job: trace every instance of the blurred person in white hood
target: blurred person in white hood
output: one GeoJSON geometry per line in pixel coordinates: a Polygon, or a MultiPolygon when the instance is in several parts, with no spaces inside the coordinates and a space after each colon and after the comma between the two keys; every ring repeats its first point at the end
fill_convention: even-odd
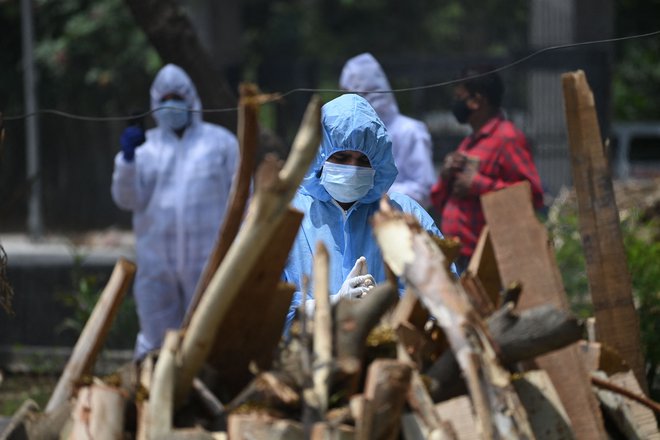
{"type": "Polygon", "coordinates": [[[135,349],[135,359],[141,359],[148,352],[160,347],[166,331],[180,326],[203,268],[215,242],[224,217],[229,194],[238,159],[238,142],[236,137],[225,128],[203,121],[201,115],[202,106],[194,84],[184,70],[169,63],[158,72],[150,91],[152,115],[157,126],[145,132],[139,125],[132,125],[126,128],[120,138],[121,151],[116,155],[111,190],[113,199],[120,208],[131,211],[136,243],[137,273],[134,288],[140,327],[135,349]]]}
{"type": "Polygon", "coordinates": [[[435,182],[436,178],[433,166],[431,136],[426,126],[423,122],[401,114],[399,110],[393,93],[373,93],[377,91],[386,91],[392,89],[382,68],[376,59],[369,53],[363,53],[350,59],[345,63],[340,78],[340,87],[345,90],[359,93],[369,102],[385,125],[391,139],[395,164],[398,170],[398,176],[388,192],[396,192],[408,195],[423,206],[428,206],[431,187],[435,182]]]}

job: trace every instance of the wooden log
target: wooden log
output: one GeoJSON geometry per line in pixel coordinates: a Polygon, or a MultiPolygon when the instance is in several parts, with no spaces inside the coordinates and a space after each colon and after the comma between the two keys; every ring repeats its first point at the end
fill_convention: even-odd
{"type": "Polygon", "coordinates": [[[355,429],[354,427],[342,424],[338,425],[333,425],[326,422],[318,422],[313,425],[311,432],[311,440],[351,440],[355,439],[355,429]]]}
{"type": "Polygon", "coordinates": [[[492,243],[490,239],[489,225],[485,225],[481,232],[474,252],[470,259],[466,272],[477,279],[487,294],[494,308],[499,307],[500,303],[499,294],[503,287],[500,277],[492,243]]]}
{"type": "Polygon", "coordinates": [[[237,134],[240,150],[240,160],[229,197],[229,201],[224,220],[214,247],[207,261],[196,288],[182,325],[182,329],[188,326],[190,319],[202,296],[235,237],[242,222],[246,204],[249,196],[252,175],[255,167],[256,154],[258,142],[258,119],[259,107],[265,95],[259,95],[258,89],[255,84],[242,83],[239,87],[238,120],[238,130],[237,134]]]}
{"type": "Polygon", "coordinates": [[[400,299],[395,308],[391,316],[390,324],[392,328],[396,328],[403,322],[408,322],[420,330],[423,330],[425,325],[429,318],[428,311],[423,306],[414,292],[407,288],[402,299],[400,299]]]}
{"type": "Polygon", "coordinates": [[[328,410],[329,386],[329,380],[332,367],[332,352],[333,345],[331,312],[328,287],[329,280],[328,273],[329,256],[323,242],[318,242],[315,250],[313,271],[314,279],[314,296],[315,300],[313,346],[315,356],[313,363],[313,385],[319,406],[318,410],[322,415],[328,410]]]}
{"type": "Polygon", "coordinates": [[[464,395],[446,401],[441,403],[436,404],[436,410],[444,419],[449,421],[453,430],[459,440],[481,440],[485,438],[480,436],[477,430],[478,425],[475,418],[470,398],[464,395]]]}
{"type": "Polygon", "coordinates": [[[149,433],[148,429],[150,425],[149,412],[149,405],[148,405],[154,366],[154,354],[150,353],[149,352],[142,362],[139,377],[139,388],[137,394],[136,404],[137,408],[137,417],[136,440],[149,440],[149,433]]]}
{"type": "Polygon", "coordinates": [[[412,369],[410,365],[394,359],[378,359],[370,364],[366,380],[364,393],[365,403],[363,416],[363,423],[359,426],[356,435],[357,440],[367,439],[380,440],[393,440],[398,438],[403,407],[407,398],[411,379],[412,369]]]}
{"type": "Polygon", "coordinates": [[[363,371],[362,366],[367,337],[383,316],[396,302],[398,298],[398,291],[388,281],[374,287],[367,296],[357,301],[341,299],[333,309],[334,335],[334,348],[335,356],[334,369],[330,379],[331,389],[330,394],[339,393],[347,398],[358,391],[360,377],[363,371]]]}
{"type": "Polygon", "coordinates": [[[218,325],[216,337],[206,362],[217,374],[217,384],[210,384],[211,390],[226,401],[237,395],[249,382],[253,377],[249,367],[251,363],[262,371],[270,369],[273,355],[282,335],[295,286],[281,282],[281,276],[291,246],[299,228],[303,214],[292,209],[287,209],[265,248],[254,264],[247,277],[248,282],[239,288],[239,293],[228,306],[228,311],[222,322],[218,325]]]}
{"type": "Polygon", "coordinates": [[[256,191],[251,203],[244,223],[208,287],[192,317],[183,339],[181,350],[181,367],[177,378],[176,403],[181,405],[188,395],[193,380],[208,357],[216,337],[218,327],[226,317],[231,305],[241,289],[254,280],[249,280],[248,276],[271,239],[312,160],[316,154],[321,137],[320,122],[321,100],[317,97],[313,97],[309,105],[287,161],[281,169],[277,160],[271,157],[264,160],[259,168],[255,181],[256,191]]]}
{"type": "MultiPolygon", "coordinates": [[[[490,193],[481,197],[482,207],[490,232],[490,237],[497,261],[503,286],[519,281],[525,292],[520,299],[518,307],[523,310],[545,304],[553,305],[562,310],[568,310],[568,300],[564,292],[563,284],[545,228],[540,224],[534,212],[529,184],[524,182],[499,191],[490,193]]],[[[536,360],[540,368],[547,371],[570,418],[572,427],[577,438],[605,438],[605,432],[597,403],[589,385],[589,376],[582,362],[576,344],[541,357],[536,360]]]]}
{"type": "Polygon", "coordinates": [[[263,408],[278,410],[284,412],[294,412],[299,410],[301,405],[300,391],[289,377],[281,373],[274,371],[261,373],[240,393],[227,405],[226,412],[231,412],[244,405],[256,404],[263,408]]]}
{"type": "Polygon", "coordinates": [[[158,438],[160,440],[228,440],[227,434],[223,432],[212,433],[199,428],[186,428],[182,429],[176,429],[165,434],[158,438]]]}
{"type": "Polygon", "coordinates": [[[23,402],[17,411],[13,414],[11,418],[4,428],[0,433],[0,439],[7,440],[23,438],[28,438],[27,433],[26,422],[31,416],[39,411],[39,406],[33,399],[28,399],[23,402]]]}
{"type": "Polygon", "coordinates": [[[413,371],[407,401],[410,407],[419,417],[429,432],[429,435],[434,432],[433,436],[439,439],[456,440],[457,436],[450,423],[439,414],[436,409],[425,385],[418,371],[413,371]]]}
{"type": "Polygon", "coordinates": [[[364,353],[365,341],[370,332],[378,323],[385,312],[395,304],[398,298],[398,291],[392,284],[386,282],[377,285],[362,299],[358,301],[347,300],[343,299],[339,301],[334,309],[335,336],[336,346],[335,344],[336,355],[339,360],[350,358],[361,359],[364,353]]]}
{"type": "Polygon", "coordinates": [[[608,161],[600,134],[600,130],[596,113],[594,98],[583,70],[563,74],[562,78],[573,178],[578,204],[579,221],[587,272],[599,339],[619,351],[632,368],[643,390],[647,389],[644,363],[640,340],[639,320],[633,301],[631,277],[626,262],[626,256],[608,161]]]}
{"type": "Polygon", "coordinates": [[[75,385],[84,374],[90,373],[97,356],[103,345],[109,329],[122,301],[132,282],[137,266],[121,257],[117,262],[106,286],[100,296],[74,348],[70,358],[45,408],[45,412],[51,412],[58,406],[67,401],[71,396],[75,385]]]}
{"type": "Polygon", "coordinates": [[[76,403],[72,415],[73,424],[69,440],[115,440],[123,437],[124,421],[125,397],[118,389],[108,386],[97,380],[90,386],[83,387],[79,390],[76,403]]]}
{"type": "Polygon", "coordinates": [[[406,283],[413,287],[428,310],[436,317],[438,324],[442,327],[464,375],[475,407],[480,433],[486,438],[498,436],[505,438],[532,437],[532,433],[524,411],[510,383],[509,375],[499,364],[487,329],[468,301],[466,293],[446,268],[443,254],[413,216],[394,211],[385,196],[381,203],[381,209],[373,216],[374,231],[385,260],[396,274],[404,277],[406,283]]]}
{"type": "Polygon", "coordinates": [[[650,406],[660,415],[660,405],[647,399],[643,393],[634,373],[630,371],[619,373],[609,377],[604,373],[592,373],[592,382],[597,387],[596,394],[605,412],[619,429],[626,439],[647,440],[660,440],[656,418],[650,406]]]}
{"type": "Polygon", "coordinates": [[[165,336],[164,342],[155,365],[149,398],[148,407],[148,425],[147,430],[149,439],[157,439],[172,431],[172,427],[174,412],[174,398],[176,362],[175,357],[180,335],[178,331],[168,331],[165,336]]]}
{"type": "Polygon", "coordinates": [[[224,405],[220,401],[204,383],[203,381],[196,377],[193,382],[193,389],[197,398],[212,418],[217,419],[223,417],[225,414],[225,410],[224,405]]]}
{"type": "Polygon", "coordinates": [[[38,412],[38,406],[34,406],[29,400],[25,402],[13,416],[9,424],[0,434],[0,439],[14,440],[25,439],[54,440],[67,437],[70,431],[71,419],[71,415],[73,408],[72,398],[71,400],[60,405],[52,411],[48,413],[38,412]]]}
{"type": "Polygon", "coordinates": [[[496,303],[490,298],[488,293],[485,289],[478,277],[468,270],[463,272],[460,278],[460,281],[473,307],[482,319],[485,319],[495,311],[496,303]]]}
{"type": "Polygon", "coordinates": [[[281,440],[301,440],[305,439],[302,424],[291,420],[277,419],[264,414],[253,413],[247,414],[231,414],[228,418],[228,427],[227,431],[229,439],[234,440],[249,440],[258,439],[281,440]]]}
{"type": "MultiPolygon", "coordinates": [[[[519,314],[513,313],[513,303],[509,302],[488,318],[488,327],[495,343],[499,348],[498,355],[503,364],[509,366],[567,346],[579,340],[582,334],[582,329],[575,317],[568,312],[560,310],[548,305],[543,305],[523,311],[519,314]]],[[[426,373],[428,377],[433,379],[432,396],[435,401],[445,400],[467,392],[460,378],[460,370],[452,351],[447,351],[430,367],[426,373]]]]}
{"type": "Polygon", "coordinates": [[[525,372],[513,382],[515,388],[528,413],[533,430],[537,440],[570,440],[574,438],[569,419],[563,406],[550,379],[544,370],[534,370],[525,372]]]}

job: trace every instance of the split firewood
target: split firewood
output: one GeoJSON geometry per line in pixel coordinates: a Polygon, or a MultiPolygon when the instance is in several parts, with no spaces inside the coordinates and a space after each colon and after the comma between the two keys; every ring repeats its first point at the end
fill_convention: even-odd
{"type": "Polygon", "coordinates": [[[199,280],[181,328],[188,326],[192,314],[235,237],[242,222],[246,204],[249,197],[252,176],[254,171],[258,141],[258,115],[260,105],[272,96],[268,95],[260,95],[256,84],[242,83],[239,87],[238,120],[237,136],[239,141],[240,155],[239,165],[231,189],[228,206],[222,226],[219,231],[216,243],[207,261],[199,280]]]}
{"type": "Polygon", "coordinates": [[[599,339],[616,349],[633,369],[643,390],[647,390],[644,361],[641,347],[639,318],[634,303],[631,276],[626,263],[626,255],[608,158],[602,142],[594,97],[584,72],[579,71],[564,73],[561,78],[565,103],[565,110],[569,141],[572,173],[578,204],[579,225],[585,257],[586,269],[599,339]]]}
{"type": "Polygon", "coordinates": [[[397,304],[391,316],[390,324],[393,328],[397,328],[402,322],[407,322],[414,326],[419,330],[423,330],[425,325],[429,318],[428,311],[423,306],[414,292],[407,288],[404,294],[397,304]]]}
{"type": "Polygon", "coordinates": [[[146,429],[149,439],[157,439],[172,431],[174,413],[175,361],[176,350],[179,342],[179,331],[167,331],[158,359],[155,365],[147,409],[148,413],[148,421],[149,425],[146,429]]]}
{"type": "Polygon", "coordinates": [[[331,393],[339,392],[347,398],[357,392],[358,382],[362,369],[362,360],[364,356],[367,337],[383,316],[396,302],[398,297],[398,290],[387,281],[374,287],[368,295],[358,301],[354,301],[343,299],[339,301],[333,309],[334,335],[335,345],[334,350],[336,357],[332,376],[330,380],[331,386],[331,393]]]}
{"type": "Polygon", "coordinates": [[[355,439],[355,428],[348,425],[335,425],[323,422],[313,424],[310,440],[351,440],[355,439]]]}
{"type": "Polygon", "coordinates": [[[356,440],[392,440],[397,439],[399,435],[402,412],[407,397],[411,379],[412,369],[409,364],[393,359],[378,359],[370,364],[365,385],[362,422],[358,427],[356,435],[356,440]]]}
{"type": "Polygon", "coordinates": [[[463,440],[481,440],[486,438],[478,434],[478,426],[475,419],[473,407],[469,397],[464,395],[436,404],[437,413],[442,414],[445,419],[449,421],[453,430],[456,434],[458,439],[463,440]]]}
{"type": "Polygon", "coordinates": [[[336,354],[338,359],[351,358],[361,359],[364,352],[366,339],[370,332],[379,322],[381,318],[398,300],[398,291],[392,284],[387,282],[376,285],[362,300],[354,301],[343,299],[338,302],[334,311],[336,347],[336,354]]]}
{"type": "Polygon", "coordinates": [[[116,264],[109,280],[94,308],[77,342],[62,374],[44,411],[49,413],[71,397],[75,384],[80,381],[83,375],[90,373],[97,356],[103,345],[114,318],[124,297],[132,282],[137,266],[121,257],[116,264]]]}
{"type": "MultiPolygon", "coordinates": [[[[578,321],[571,313],[559,310],[549,305],[542,305],[517,314],[513,312],[513,302],[507,302],[490,317],[487,322],[490,333],[498,348],[498,356],[503,365],[509,366],[567,346],[577,341],[581,338],[583,331],[578,321]]],[[[432,397],[436,402],[460,395],[466,392],[465,384],[460,379],[460,369],[453,352],[449,349],[440,358],[425,374],[432,380],[432,397]]]]}
{"type": "Polygon", "coordinates": [[[447,420],[442,418],[434,406],[433,401],[418,371],[413,371],[407,400],[410,407],[419,417],[429,433],[434,433],[432,436],[438,440],[459,440],[451,425],[447,420]]]}
{"type": "MultiPolygon", "coordinates": [[[[507,286],[519,281],[526,291],[519,301],[518,309],[523,311],[540,305],[550,304],[562,310],[570,310],[552,245],[545,228],[539,221],[533,209],[531,190],[528,182],[522,182],[502,190],[489,193],[482,196],[481,201],[503,286],[507,286]]],[[[584,366],[576,344],[534,359],[534,363],[540,368],[547,371],[571,420],[571,425],[577,438],[605,438],[606,434],[602,421],[598,404],[590,387],[589,376],[584,366]]]]}
{"type": "Polygon", "coordinates": [[[381,209],[373,217],[374,231],[385,260],[396,275],[404,278],[405,282],[413,287],[426,307],[433,315],[443,329],[465,378],[475,407],[480,432],[486,439],[498,436],[504,438],[534,438],[527,416],[510,382],[509,375],[499,364],[488,330],[469,303],[465,292],[446,268],[444,256],[414,217],[393,210],[385,196],[381,203],[381,209]]]}
{"type": "Polygon", "coordinates": [[[313,387],[317,400],[319,413],[325,414],[328,409],[329,389],[329,380],[332,367],[332,347],[333,343],[331,311],[328,287],[329,283],[328,272],[328,253],[323,243],[319,242],[316,248],[313,271],[314,279],[314,295],[315,299],[313,345],[314,352],[313,371],[313,387]]]}
{"type": "Polygon", "coordinates": [[[570,440],[575,438],[571,427],[570,420],[562,403],[547,373],[543,370],[531,370],[516,376],[513,384],[528,413],[534,431],[538,438],[564,440],[570,440]]]}
{"type": "Polygon", "coordinates": [[[139,375],[139,381],[138,390],[136,394],[137,418],[136,440],[149,440],[149,434],[148,429],[150,425],[149,416],[149,407],[148,402],[152,379],[155,360],[154,359],[154,354],[150,353],[149,352],[142,362],[139,375]]]}
{"type": "Polygon", "coordinates": [[[644,395],[638,382],[633,372],[629,370],[608,377],[603,371],[593,372],[591,377],[592,383],[596,389],[596,393],[606,413],[614,422],[622,433],[629,439],[660,439],[656,418],[653,414],[660,415],[660,405],[644,395]]]}
{"type": "Polygon", "coordinates": [[[451,423],[447,423],[447,428],[447,429],[432,429],[425,425],[418,413],[407,413],[402,416],[401,422],[402,438],[406,440],[466,440],[465,437],[458,437],[451,423]],[[451,436],[447,436],[447,430],[451,430],[451,436]]]}
{"type": "Polygon", "coordinates": [[[214,419],[220,419],[225,416],[225,407],[213,393],[207,387],[202,380],[195,378],[193,382],[193,389],[197,398],[202,404],[206,410],[211,416],[214,419]]]}
{"type": "Polygon", "coordinates": [[[70,434],[64,438],[74,440],[113,440],[123,437],[125,408],[126,402],[125,397],[121,391],[114,387],[109,387],[98,379],[90,386],[83,387],[79,390],[72,414],[72,424],[70,434]]]}
{"type": "Polygon", "coordinates": [[[466,271],[460,276],[460,281],[473,307],[482,319],[485,319],[493,313],[496,305],[489,296],[479,278],[470,271],[466,271]]]}
{"type": "Polygon", "coordinates": [[[503,286],[499,273],[497,261],[491,239],[489,226],[485,225],[482,229],[476,246],[474,252],[469,261],[467,269],[464,273],[469,274],[479,280],[481,285],[487,294],[495,308],[500,307],[499,294],[503,286]]]}
{"type": "Polygon", "coordinates": [[[281,372],[275,371],[259,373],[242,392],[226,405],[225,412],[229,413],[245,407],[246,410],[252,407],[257,407],[265,411],[270,411],[285,414],[298,414],[301,406],[301,390],[295,383],[292,378],[281,372]]]}
{"type": "Polygon", "coordinates": [[[26,437],[26,433],[27,429],[25,425],[28,419],[39,412],[39,406],[33,399],[29,399],[24,402],[14,414],[6,425],[3,431],[0,432],[0,439],[8,439],[17,438],[22,435],[22,436],[26,437]]]}
{"type": "Polygon", "coordinates": [[[294,421],[274,418],[265,414],[255,413],[250,413],[246,414],[231,414],[228,419],[228,437],[232,440],[249,440],[258,439],[281,440],[301,440],[305,439],[303,428],[302,424],[294,421]]]}
{"type": "Polygon", "coordinates": [[[183,337],[180,353],[180,368],[177,375],[176,401],[179,406],[187,397],[194,378],[198,373],[208,356],[220,326],[237,294],[245,284],[253,281],[246,278],[268,243],[282,217],[288,211],[288,206],[317,151],[321,136],[320,125],[320,115],[321,101],[315,95],[310,102],[286,163],[282,168],[275,158],[266,159],[259,168],[255,181],[256,190],[248,210],[244,223],[211,281],[198,306],[183,337]]]}
{"type": "Polygon", "coordinates": [[[281,276],[291,246],[294,240],[303,217],[301,212],[289,208],[285,212],[263,251],[254,263],[246,278],[249,282],[240,287],[238,293],[227,307],[228,311],[216,330],[217,335],[205,363],[205,372],[213,372],[215,380],[207,382],[210,389],[224,401],[229,401],[241,391],[254,376],[254,371],[268,371],[271,367],[274,353],[282,335],[295,288],[292,284],[281,282],[281,276]]]}

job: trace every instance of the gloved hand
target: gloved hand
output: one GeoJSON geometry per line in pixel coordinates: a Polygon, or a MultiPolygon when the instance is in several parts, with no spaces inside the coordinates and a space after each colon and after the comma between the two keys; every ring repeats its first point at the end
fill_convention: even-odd
{"type": "Polygon", "coordinates": [[[366,258],[362,256],[356,260],[357,261],[345,280],[336,296],[339,299],[343,298],[352,299],[362,298],[369,290],[375,286],[375,281],[372,275],[368,274],[367,271],[366,258]]]}
{"type": "Polygon", "coordinates": [[[122,132],[120,139],[120,143],[124,159],[129,162],[133,162],[136,147],[144,143],[145,141],[145,137],[144,130],[140,127],[136,125],[130,125],[122,132]]]}

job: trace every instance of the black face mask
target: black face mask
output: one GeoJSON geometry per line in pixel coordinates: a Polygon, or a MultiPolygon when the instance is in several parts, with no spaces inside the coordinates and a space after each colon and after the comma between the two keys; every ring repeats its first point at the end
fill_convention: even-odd
{"type": "Polygon", "coordinates": [[[472,111],[467,105],[466,100],[454,100],[452,104],[452,108],[451,110],[454,116],[459,123],[464,124],[468,121],[470,115],[471,115],[472,111]]]}

